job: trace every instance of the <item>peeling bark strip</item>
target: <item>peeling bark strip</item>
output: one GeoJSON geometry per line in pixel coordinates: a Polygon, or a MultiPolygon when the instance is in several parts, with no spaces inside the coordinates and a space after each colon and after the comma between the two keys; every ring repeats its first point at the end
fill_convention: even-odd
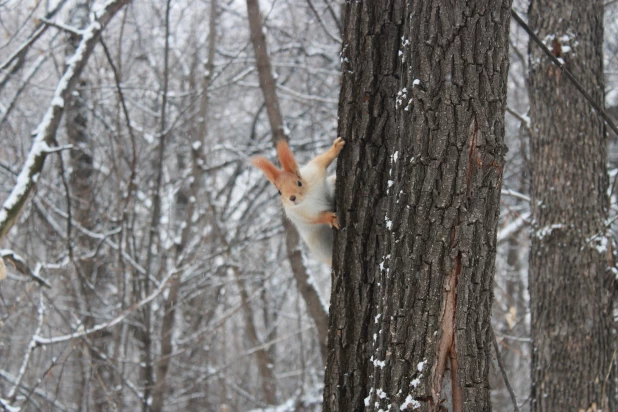
{"type": "MultiPolygon", "coordinates": [[[[531,372],[532,378],[531,411],[586,410],[615,411],[615,369],[612,364],[616,341],[612,328],[612,302],[613,275],[610,271],[611,245],[605,226],[608,210],[607,140],[603,120],[593,112],[590,104],[548,59],[535,44],[530,44],[529,80],[531,124],[535,138],[531,140],[531,193],[532,217],[536,225],[531,244],[529,283],[531,307],[531,333],[533,341],[531,372]]],[[[603,107],[603,0],[535,0],[530,4],[529,17],[530,26],[581,83],[599,105],[603,107]]]]}
{"type": "MultiPolygon", "coordinates": [[[[435,405],[440,404],[440,396],[445,372],[447,368],[447,361],[450,362],[452,381],[453,398],[457,397],[461,401],[461,389],[457,383],[457,362],[455,338],[455,333],[456,303],[457,295],[456,291],[458,278],[461,272],[461,255],[458,255],[455,262],[452,273],[445,288],[446,294],[444,301],[444,309],[441,315],[441,336],[438,343],[436,363],[434,365],[432,387],[432,400],[435,405]]],[[[459,405],[460,402],[453,402],[459,405]]]]}
{"type": "Polygon", "coordinates": [[[48,109],[38,126],[34,140],[23,167],[17,179],[17,183],[0,209],[0,242],[4,239],[22,211],[30,194],[35,187],[39,176],[43,168],[46,157],[49,152],[49,146],[54,145],[55,135],[64,111],[64,103],[69,97],[98,40],[102,30],[109,22],[119,9],[130,2],[130,0],[110,0],[105,5],[102,12],[97,16],[97,20],[91,22],[89,26],[84,29],[82,38],[73,56],[68,59],[68,64],[57,86],[48,109]]]}
{"type": "Polygon", "coordinates": [[[328,354],[323,406],[325,411],[421,410],[490,411],[488,372],[492,343],[490,319],[504,147],[504,115],[508,62],[509,0],[426,0],[418,1],[387,0],[347,2],[342,56],[342,84],[339,109],[339,134],[348,142],[338,161],[336,203],[343,229],[335,234],[328,354]]]}

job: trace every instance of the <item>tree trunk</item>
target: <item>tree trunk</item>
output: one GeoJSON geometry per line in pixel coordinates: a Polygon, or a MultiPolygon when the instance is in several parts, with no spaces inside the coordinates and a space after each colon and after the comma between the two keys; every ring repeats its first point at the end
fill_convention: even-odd
{"type": "MultiPolygon", "coordinates": [[[[93,142],[88,129],[87,80],[80,77],[77,90],[70,94],[65,104],[65,120],[68,142],[73,145],[70,155],[71,172],[69,178],[70,194],[77,200],[71,203],[72,218],[83,227],[94,231],[96,207],[94,171],[93,142]]],[[[91,345],[83,344],[83,350],[78,356],[83,363],[82,368],[83,374],[81,387],[77,389],[86,407],[92,406],[94,411],[100,411],[116,408],[113,404],[113,369],[109,364],[112,352],[110,331],[103,331],[93,336],[91,345]]],[[[99,307],[97,294],[106,289],[103,285],[109,282],[104,266],[96,262],[102,258],[96,255],[85,259],[74,260],[76,275],[75,281],[79,286],[76,290],[80,295],[88,314],[84,320],[84,326],[89,329],[97,322],[94,313],[103,313],[105,308],[99,307]]],[[[88,0],[79,0],[70,11],[69,25],[83,30],[89,23],[90,6],[88,0]]],[[[73,232],[80,250],[79,254],[84,255],[95,253],[97,242],[91,237],[73,232]]],[[[80,37],[71,34],[67,35],[66,53],[67,59],[75,53],[80,43],[80,37]]]]}
{"type": "MultiPolygon", "coordinates": [[[[269,57],[267,52],[265,36],[262,27],[262,20],[259,7],[259,0],[247,0],[247,5],[251,36],[258,72],[260,85],[264,98],[272,134],[272,140],[274,147],[280,139],[288,140],[289,136],[286,135],[276,89],[275,80],[273,76],[269,57]]],[[[283,215],[282,222],[286,236],[286,246],[288,258],[299,291],[305,302],[308,312],[315,324],[322,357],[325,362],[327,352],[326,343],[328,332],[328,314],[313,280],[303,262],[301,251],[299,247],[300,237],[293,223],[283,215]]]]}
{"type": "MultiPolygon", "coordinates": [[[[188,143],[192,146],[191,155],[191,176],[188,180],[188,188],[183,187],[176,193],[176,221],[181,223],[177,229],[178,233],[177,237],[180,241],[175,243],[175,263],[179,265],[190,240],[196,208],[196,202],[189,201],[190,198],[198,199],[202,196],[203,184],[203,178],[200,164],[204,164],[204,147],[206,142],[207,130],[206,126],[208,117],[209,99],[208,87],[210,86],[214,64],[216,29],[216,18],[217,0],[211,0],[209,24],[209,34],[206,71],[202,84],[202,96],[200,100],[200,121],[197,135],[193,141],[188,143]]],[[[161,349],[160,358],[155,369],[156,373],[156,384],[153,391],[152,412],[161,412],[164,408],[168,387],[167,378],[174,349],[172,339],[176,325],[176,308],[181,285],[181,273],[170,280],[169,292],[163,308],[160,345],[161,349]]],[[[179,152],[179,169],[183,169],[184,158],[179,152]]],[[[168,20],[169,18],[169,1],[168,3],[168,20]]],[[[168,22],[165,27],[170,27],[168,22]]]]}
{"type": "MultiPolygon", "coordinates": [[[[505,313],[503,317],[494,312],[493,319],[499,327],[495,330],[507,336],[498,342],[501,346],[501,358],[505,371],[509,377],[513,389],[518,399],[525,399],[529,391],[529,384],[527,380],[521,378],[529,375],[530,343],[510,337],[517,337],[525,339],[530,335],[526,318],[528,304],[525,295],[527,288],[525,282],[524,253],[528,251],[524,247],[527,235],[522,226],[508,236],[506,248],[506,263],[502,296],[494,298],[494,308],[499,308],[500,312],[505,313]]],[[[528,173],[527,149],[530,138],[527,123],[522,121],[519,128],[519,135],[520,145],[519,152],[524,161],[518,176],[519,182],[517,192],[528,195],[529,178],[528,173]]],[[[492,393],[492,406],[499,410],[511,409],[513,403],[505,381],[500,371],[496,369],[491,381],[492,393]]]]}
{"type": "Polygon", "coordinates": [[[510,1],[430,0],[407,2],[385,0],[379,2],[359,1],[346,3],[338,134],[348,142],[338,160],[336,204],[342,227],[335,237],[328,354],[323,405],[325,411],[376,411],[380,409],[478,411],[490,411],[488,373],[492,346],[490,321],[500,194],[504,153],[504,112],[506,101],[510,1]]]}
{"type": "MultiPolygon", "coordinates": [[[[532,193],[532,214],[536,227],[531,246],[529,283],[531,304],[533,350],[532,357],[532,411],[595,409],[614,410],[615,379],[611,366],[613,350],[611,283],[612,276],[609,270],[612,248],[606,232],[608,178],[606,169],[607,145],[604,124],[584,98],[550,62],[534,44],[530,44],[529,83],[532,127],[535,138],[531,140],[532,193]]],[[[599,105],[603,106],[603,1],[535,0],[530,4],[529,17],[531,27],[564,63],[599,105]]]]}

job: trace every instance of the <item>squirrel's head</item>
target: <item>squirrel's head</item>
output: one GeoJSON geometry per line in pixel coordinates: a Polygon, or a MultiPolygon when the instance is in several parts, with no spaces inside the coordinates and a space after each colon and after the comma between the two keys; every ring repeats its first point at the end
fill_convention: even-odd
{"type": "Polygon", "coordinates": [[[262,171],[270,182],[276,187],[280,196],[284,206],[291,206],[300,204],[304,198],[307,188],[306,181],[301,177],[298,166],[287,142],[280,140],[277,145],[277,153],[282,169],[278,168],[265,158],[260,156],[253,157],[250,162],[262,171]]]}

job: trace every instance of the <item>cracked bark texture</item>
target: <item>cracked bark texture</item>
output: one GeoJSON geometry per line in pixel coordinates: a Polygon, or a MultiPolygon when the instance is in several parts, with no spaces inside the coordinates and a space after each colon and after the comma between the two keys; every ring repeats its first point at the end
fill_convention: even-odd
{"type": "Polygon", "coordinates": [[[325,411],[376,411],[380,409],[480,411],[490,410],[488,372],[492,346],[490,322],[502,169],[506,150],[504,142],[504,117],[508,66],[509,0],[435,0],[411,1],[382,0],[346,2],[338,133],[348,142],[338,159],[336,203],[342,227],[335,238],[327,365],[323,406],[325,411]]]}
{"type": "MultiPolygon", "coordinates": [[[[605,228],[608,207],[607,188],[607,142],[603,121],[579,93],[543,55],[539,48],[530,44],[529,83],[532,125],[534,137],[531,141],[532,178],[531,183],[533,221],[536,226],[531,245],[529,283],[531,302],[531,332],[533,340],[532,371],[532,411],[582,410],[615,410],[614,398],[615,384],[611,363],[615,343],[611,325],[612,303],[610,290],[612,277],[609,271],[612,247],[605,228]]],[[[574,75],[599,104],[603,105],[603,1],[553,0],[533,0],[529,12],[530,26],[574,75]]]]}

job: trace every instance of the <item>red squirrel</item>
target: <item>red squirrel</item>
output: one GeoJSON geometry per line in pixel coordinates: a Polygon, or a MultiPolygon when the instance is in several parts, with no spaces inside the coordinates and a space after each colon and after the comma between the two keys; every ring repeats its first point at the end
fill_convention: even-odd
{"type": "Polygon", "coordinates": [[[268,179],[277,189],[287,217],[293,222],[302,238],[312,252],[321,262],[332,266],[332,254],[333,234],[331,228],[340,228],[337,216],[334,211],[335,174],[326,178],[326,169],[336,159],[346,143],[341,138],[337,138],[329,150],[315,157],[300,169],[286,141],[282,140],[277,143],[277,153],[282,169],[278,168],[265,158],[261,156],[252,157],[251,163],[262,171],[268,179]]]}

